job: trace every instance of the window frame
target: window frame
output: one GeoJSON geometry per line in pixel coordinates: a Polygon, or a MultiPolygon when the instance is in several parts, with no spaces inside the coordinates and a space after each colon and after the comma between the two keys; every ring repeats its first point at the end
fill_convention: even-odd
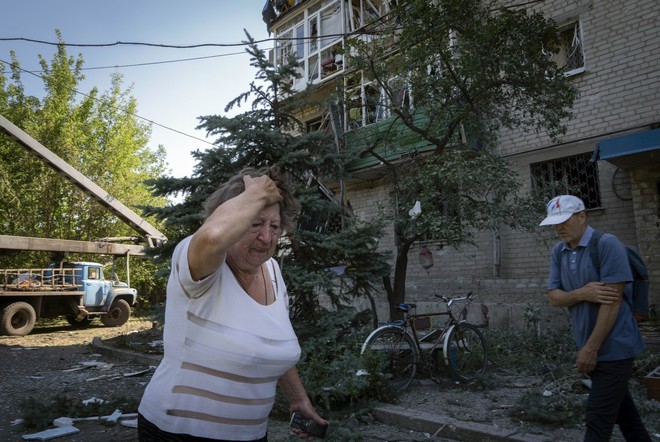
{"type": "Polygon", "coordinates": [[[275,30],[275,64],[281,64],[286,62],[286,56],[290,55],[295,56],[300,65],[301,78],[294,80],[294,88],[298,90],[305,88],[307,84],[315,84],[344,71],[342,50],[345,30],[343,1],[337,0],[325,0],[301,12],[281,27],[275,30]],[[329,32],[329,37],[323,37],[329,32]],[[282,38],[291,40],[277,40],[282,38]],[[333,31],[334,27],[339,29],[333,31]]]}
{"type": "MultiPolygon", "coordinates": [[[[570,69],[565,72],[565,76],[574,76],[582,73],[586,71],[586,57],[584,45],[583,27],[580,18],[576,17],[561,24],[558,28],[558,32],[562,43],[565,41],[561,36],[571,31],[573,32],[573,41],[577,38],[578,42],[575,49],[580,51],[581,65],[570,69]]],[[[571,55],[567,55],[568,50],[574,48],[571,46],[566,47],[562,44],[561,52],[552,56],[558,66],[563,67],[568,66],[571,55]]]]}

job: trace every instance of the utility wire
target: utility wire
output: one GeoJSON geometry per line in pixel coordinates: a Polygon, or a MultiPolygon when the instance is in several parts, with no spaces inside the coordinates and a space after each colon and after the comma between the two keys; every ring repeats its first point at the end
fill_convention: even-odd
{"type": "MultiPolygon", "coordinates": [[[[81,71],[85,71],[109,69],[114,69],[134,67],[138,67],[156,65],[185,62],[216,58],[237,55],[243,55],[247,52],[242,51],[240,52],[233,52],[231,53],[214,55],[181,59],[157,61],[153,62],[149,62],[130,64],[87,67],[80,68],[81,71]]],[[[45,71],[39,70],[33,70],[29,73],[42,73],[45,71]]]]}
{"type": "MultiPolygon", "coordinates": [[[[297,37],[278,37],[255,40],[251,42],[245,41],[237,43],[212,43],[190,44],[163,44],[143,42],[120,41],[109,43],[72,43],[56,42],[20,37],[1,37],[0,41],[22,41],[49,45],[58,46],[60,45],[72,47],[95,47],[130,46],[143,46],[167,48],[182,49],[188,49],[206,47],[241,47],[253,44],[291,40],[308,40],[320,38],[349,37],[353,35],[370,34],[374,32],[366,28],[370,26],[377,26],[395,16],[395,11],[391,10],[380,16],[371,23],[367,23],[364,27],[348,33],[325,34],[321,36],[297,37]]],[[[546,0],[528,0],[521,2],[505,6],[504,9],[528,6],[537,3],[545,3],[546,0]]]]}
{"type": "MultiPolygon", "coordinates": [[[[111,43],[90,44],[57,42],[20,37],[2,37],[0,41],[22,41],[55,46],[78,47],[108,47],[125,45],[126,46],[142,46],[181,49],[188,49],[204,47],[236,47],[268,42],[291,41],[325,39],[339,37],[347,38],[354,36],[368,34],[376,34],[382,32],[376,29],[393,15],[393,11],[389,11],[372,22],[357,30],[347,33],[326,34],[317,36],[295,37],[278,37],[235,43],[208,43],[184,45],[159,44],[143,42],[125,42],[119,41],[111,43]]],[[[173,63],[242,54],[243,52],[233,53],[166,61],[142,63],[118,66],[106,66],[86,68],[82,70],[92,70],[125,67],[131,67],[173,63]]],[[[155,125],[205,143],[215,146],[214,144],[205,140],[158,123],[134,113],[135,117],[155,125]]],[[[546,0],[531,0],[524,3],[510,5],[509,7],[525,6],[529,4],[544,2],[546,0]]],[[[19,67],[19,69],[43,80],[41,76],[36,73],[41,71],[29,71],[19,67]]],[[[75,92],[86,97],[94,99],[88,95],[76,90],[75,92]]],[[[0,59],[2,63],[12,66],[12,64],[0,59]]]]}
{"type": "MultiPolygon", "coordinates": [[[[250,42],[244,41],[240,43],[209,43],[190,45],[174,45],[158,44],[138,42],[120,42],[97,44],[86,44],[55,42],[19,37],[0,38],[0,41],[23,41],[56,46],[60,45],[70,47],[106,47],[124,45],[147,46],[152,47],[173,48],[186,49],[204,47],[227,47],[246,46],[260,43],[271,42],[297,40],[312,40],[339,37],[347,38],[351,35],[371,34],[375,32],[369,30],[368,25],[363,28],[347,34],[341,33],[316,36],[302,37],[293,37],[289,38],[285,37],[269,38],[250,42]]],[[[169,61],[135,64],[131,65],[83,68],[83,70],[88,70],[140,66],[179,62],[225,56],[241,54],[245,52],[234,53],[169,61]]],[[[196,140],[210,145],[215,146],[215,144],[200,138],[161,124],[149,119],[136,114],[131,114],[135,117],[154,125],[196,140]]],[[[31,71],[18,67],[22,71],[39,78],[43,81],[43,77],[37,73],[42,71],[31,71]]],[[[76,93],[99,102],[101,101],[77,90],[73,90],[76,93]]],[[[370,26],[376,26],[386,17],[380,17],[370,26]]],[[[0,59],[0,62],[12,67],[12,63],[0,59]]],[[[125,112],[120,107],[114,107],[118,110],[125,112]]]]}
{"type": "Polygon", "coordinates": [[[0,37],[0,42],[5,41],[23,41],[54,46],[77,47],[99,47],[128,46],[142,46],[181,49],[191,49],[205,47],[243,47],[255,44],[270,42],[286,41],[311,40],[324,39],[353,36],[378,33],[380,31],[373,31],[366,28],[369,26],[378,26],[378,22],[384,21],[387,17],[383,16],[372,23],[365,25],[365,27],[349,33],[340,33],[326,34],[315,36],[276,37],[257,40],[251,42],[245,41],[238,43],[207,43],[184,45],[162,44],[143,42],[125,42],[119,41],[111,43],[75,43],[57,42],[19,37],[0,37]]]}
{"type": "MultiPolygon", "coordinates": [[[[134,113],[130,114],[130,115],[141,120],[145,121],[154,125],[190,138],[210,145],[215,147],[215,144],[204,139],[191,135],[170,127],[164,125],[134,113]]],[[[45,79],[40,75],[36,73],[22,68],[4,60],[0,59],[0,63],[3,63],[11,67],[16,67],[20,70],[26,73],[34,76],[43,80],[45,79]]],[[[91,99],[97,102],[101,103],[101,100],[95,98],[76,89],[73,91],[78,94],[91,99]]],[[[119,111],[123,112],[127,112],[118,106],[111,106],[119,111]]]]}
{"type": "Polygon", "coordinates": [[[240,55],[247,54],[243,51],[239,52],[233,52],[231,53],[208,56],[197,57],[181,59],[159,61],[153,62],[148,62],[132,64],[121,65],[107,66],[101,66],[95,67],[83,68],[80,70],[92,70],[109,69],[118,68],[137,67],[155,65],[175,63],[193,61],[223,57],[236,55],[240,55]]]}
{"type": "MultiPolygon", "coordinates": [[[[185,49],[205,47],[228,47],[245,46],[249,44],[248,42],[234,43],[208,43],[188,45],[177,45],[161,44],[141,42],[125,42],[119,41],[111,43],[98,43],[94,44],[74,43],[54,42],[50,41],[33,39],[21,37],[11,37],[7,38],[0,38],[0,41],[22,41],[49,45],[58,46],[60,45],[74,47],[108,47],[124,45],[144,46],[168,48],[185,49]]],[[[271,40],[272,39],[265,39],[263,40],[255,41],[255,43],[259,43],[271,40]]]]}

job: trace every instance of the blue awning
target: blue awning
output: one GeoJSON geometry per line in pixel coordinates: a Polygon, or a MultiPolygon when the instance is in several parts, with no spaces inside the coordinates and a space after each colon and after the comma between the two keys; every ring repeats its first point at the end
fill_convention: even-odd
{"type": "Polygon", "coordinates": [[[632,167],[651,162],[660,161],[660,129],[656,129],[604,140],[597,143],[592,160],[593,161],[600,159],[605,160],[623,168],[632,167]]]}

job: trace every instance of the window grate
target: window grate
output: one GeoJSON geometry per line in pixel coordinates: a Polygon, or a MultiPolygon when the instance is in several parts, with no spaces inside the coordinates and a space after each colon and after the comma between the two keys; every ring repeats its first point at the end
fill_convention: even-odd
{"type": "Polygon", "coordinates": [[[545,195],[551,197],[562,193],[575,195],[582,199],[587,209],[601,208],[601,199],[597,163],[589,161],[593,154],[587,153],[531,164],[530,168],[533,188],[537,191],[547,191],[553,195],[545,195]]]}
{"type": "Polygon", "coordinates": [[[568,73],[576,73],[584,70],[585,64],[584,52],[581,29],[579,21],[575,21],[568,26],[560,30],[560,50],[556,57],[556,61],[559,66],[565,67],[568,73]]]}

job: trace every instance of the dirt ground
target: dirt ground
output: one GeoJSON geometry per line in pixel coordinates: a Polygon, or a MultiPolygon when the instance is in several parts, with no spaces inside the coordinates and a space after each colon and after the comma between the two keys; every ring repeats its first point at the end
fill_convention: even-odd
{"type": "MultiPolygon", "coordinates": [[[[80,432],[55,439],[64,442],[91,442],[138,441],[136,429],[122,424],[131,421],[130,414],[135,412],[143,391],[155,367],[148,364],[127,361],[101,354],[91,344],[94,337],[100,337],[103,342],[132,347],[132,350],[147,354],[153,352],[149,344],[160,339],[162,335],[160,331],[152,329],[152,322],[133,318],[122,327],[108,328],[94,322],[86,330],[76,330],[63,323],[38,325],[30,335],[23,337],[0,336],[0,434],[0,441],[22,441],[24,435],[34,434],[44,430],[26,429],[16,422],[21,418],[24,401],[32,399],[42,404],[51,404],[56,397],[72,398],[76,406],[89,399],[96,398],[111,402],[97,416],[109,416],[116,408],[129,415],[128,419],[121,418],[117,424],[111,425],[98,419],[73,422],[80,432]]],[[[375,422],[362,430],[363,441],[394,441],[425,440],[425,434],[375,422]]],[[[268,439],[275,442],[301,440],[290,436],[288,422],[271,419],[268,439]]]]}
{"type": "MultiPolygon", "coordinates": [[[[91,345],[93,337],[100,337],[105,344],[120,346],[144,354],[157,352],[161,331],[152,328],[151,321],[131,319],[125,326],[110,329],[96,322],[84,330],[76,330],[62,323],[41,325],[27,337],[0,337],[0,441],[22,441],[24,435],[39,432],[33,429],[27,429],[16,423],[26,408],[25,401],[32,401],[38,404],[52,404],[56,396],[70,399],[69,407],[80,408],[83,401],[96,398],[110,402],[93,410],[92,416],[109,415],[116,409],[129,416],[113,425],[98,419],[73,422],[79,433],[55,439],[64,442],[137,441],[136,429],[124,424],[130,424],[143,390],[155,367],[147,362],[141,363],[123,360],[102,354],[91,345]]],[[[456,420],[510,430],[511,435],[525,433],[539,436],[548,441],[564,441],[581,440],[583,432],[580,424],[563,427],[529,423],[511,416],[521,396],[530,391],[542,391],[548,384],[546,379],[530,377],[499,377],[496,388],[491,386],[482,390],[462,388],[452,384],[438,385],[424,379],[417,381],[400,399],[396,406],[446,416],[456,420]]],[[[375,421],[368,424],[361,424],[358,428],[362,441],[447,441],[429,434],[375,421]]],[[[287,422],[271,419],[268,438],[272,441],[300,440],[290,437],[287,422]]],[[[47,413],[43,408],[27,415],[29,419],[37,419],[47,413]]],[[[656,440],[660,440],[660,428],[648,428],[656,440]]],[[[648,401],[659,415],[660,409],[655,401],[648,401]]],[[[616,433],[613,441],[623,440],[616,433]]],[[[34,404],[29,410],[38,410],[34,404]]]]}

